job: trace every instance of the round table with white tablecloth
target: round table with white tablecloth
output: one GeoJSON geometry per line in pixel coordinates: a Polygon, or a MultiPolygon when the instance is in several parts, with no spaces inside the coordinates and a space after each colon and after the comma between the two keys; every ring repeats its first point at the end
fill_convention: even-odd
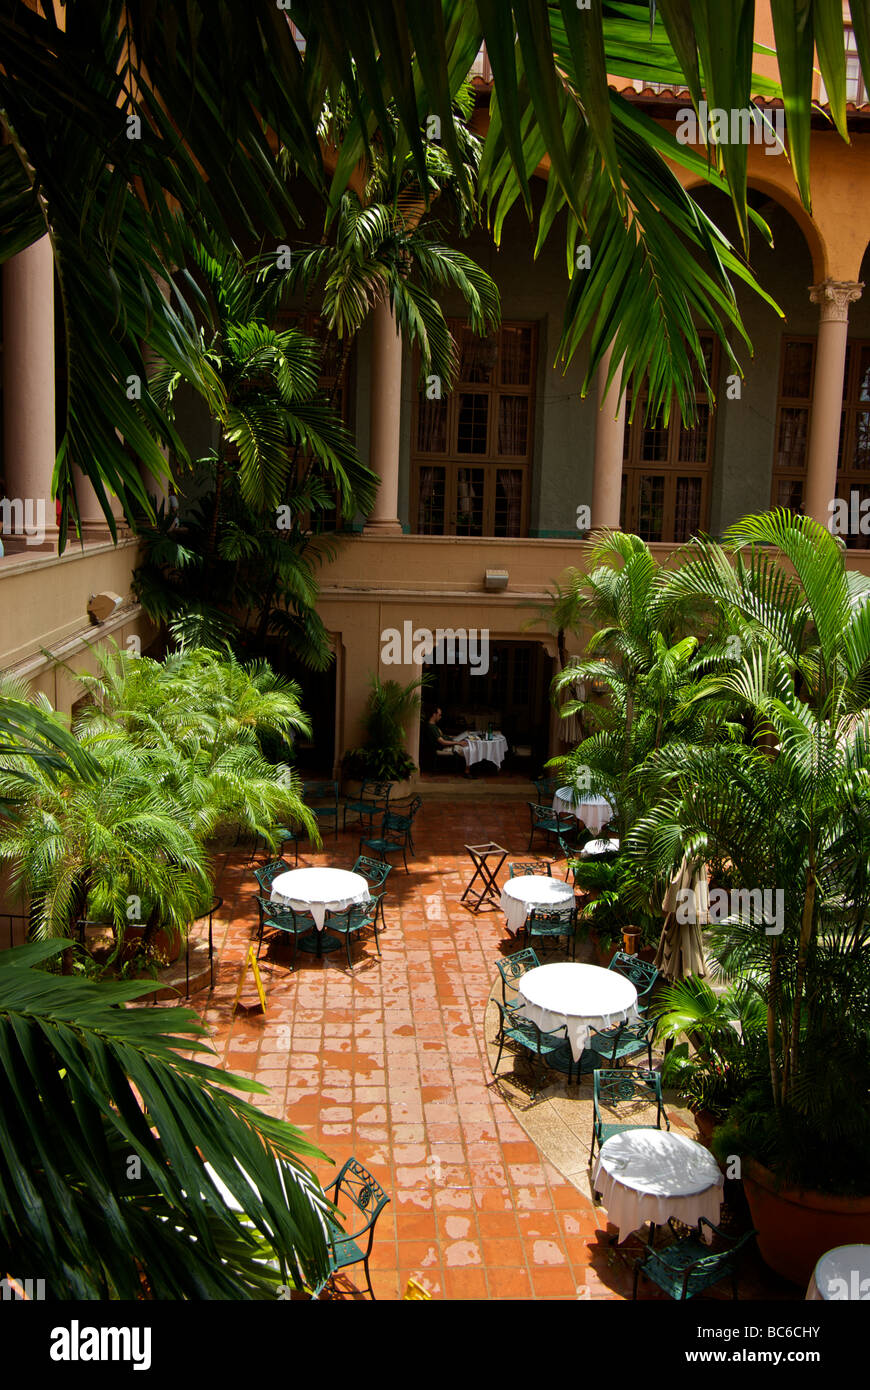
{"type": "Polygon", "coordinates": [[[811,1277],[806,1296],[806,1300],[839,1301],[870,1301],[870,1245],[856,1244],[833,1248],[820,1257],[811,1277]]]}
{"type": "Polygon", "coordinates": [[[579,1060],[588,1043],[591,1030],[606,1029],[623,1022],[631,1022],[637,1020],[637,990],[630,980],[615,972],[596,966],[566,962],[558,962],[538,967],[524,973],[518,982],[518,1010],[544,1031],[554,1031],[565,1025],[575,1063],[579,1060]]]}
{"type": "Polygon", "coordinates": [[[574,900],[573,886],[545,875],[530,875],[512,877],[505,883],[501,894],[500,907],[506,918],[506,926],[509,931],[516,934],[522,931],[527,917],[535,907],[551,911],[556,908],[573,906],[574,900]]]}
{"type": "MultiPolygon", "coordinates": [[[[716,1225],[720,1216],[724,1178],[713,1155],[701,1145],[683,1135],[650,1128],[634,1128],[611,1136],[601,1147],[593,1179],[593,1189],[600,1193],[610,1224],[617,1226],[619,1241],[649,1222],[655,1226],[664,1224],[671,1218],[695,1227],[702,1216],[716,1225]]],[[[711,1236],[708,1228],[702,1228],[703,1238],[709,1243],[711,1236]]]]}
{"type": "Polygon", "coordinates": [[[577,857],[581,859],[593,858],[618,852],[620,847],[620,841],[618,837],[608,839],[598,839],[589,841],[577,852],[577,857]]]}
{"type": "MultiPolygon", "coordinates": [[[[341,944],[336,937],[322,937],[327,910],[337,912],[367,902],[370,896],[369,884],[363,876],[346,870],[327,867],[311,867],[292,870],[277,876],[272,884],[271,898],[276,904],[289,907],[296,912],[308,912],[313,919],[317,930],[316,951],[318,955],[325,949],[332,949],[341,944]]],[[[304,938],[300,943],[301,949],[309,949],[304,938]]]]}
{"type": "Polygon", "coordinates": [[[556,790],[552,805],[553,810],[565,814],[572,814],[586,826],[588,830],[596,833],[611,820],[614,814],[614,808],[605,797],[577,790],[569,785],[556,790]]]}
{"type": "Polygon", "coordinates": [[[494,733],[491,738],[473,734],[462,735],[463,743],[459,750],[464,756],[468,767],[481,761],[490,761],[500,768],[508,749],[508,744],[504,735],[500,733],[494,733]]]}

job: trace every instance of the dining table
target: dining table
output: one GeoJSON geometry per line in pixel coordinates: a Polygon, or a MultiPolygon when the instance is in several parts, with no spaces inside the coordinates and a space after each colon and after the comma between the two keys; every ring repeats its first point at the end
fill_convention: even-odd
{"type": "Polygon", "coordinates": [[[280,906],[289,907],[295,912],[310,914],[316,929],[312,937],[302,937],[298,943],[299,948],[318,956],[341,947],[341,940],[324,931],[327,912],[339,912],[368,901],[370,897],[369,883],[362,875],[343,869],[321,866],[290,870],[277,876],[272,884],[271,900],[280,906]]]}
{"type": "Polygon", "coordinates": [[[501,732],[493,732],[490,738],[483,733],[470,732],[461,736],[463,741],[459,750],[463,755],[468,767],[483,761],[490,761],[500,768],[508,749],[507,739],[501,732]]]}
{"type": "Polygon", "coordinates": [[[570,962],[556,962],[536,967],[524,973],[517,983],[517,1011],[547,1033],[565,1027],[574,1062],[578,1063],[587,1046],[592,1032],[605,1030],[624,1022],[631,1023],[638,1019],[637,991],[633,983],[621,974],[597,966],[570,962]]]}
{"type": "Polygon", "coordinates": [[[500,908],[505,915],[507,930],[515,935],[522,932],[527,918],[535,908],[550,910],[571,906],[574,902],[574,886],[546,875],[526,874],[508,878],[501,891],[500,908]]]}
{"type": "MultiPolygon", "coordinates": [[[[617,1228],[616,1244],[650,1222],[649,1244],[653,1245],[656,1226],[664,1224],[671,1218],[690,1226],[697,1226],[702,1216],[714,1225],[718,1224],[723,1196],[724,1176],[710,1151],[687,1136],[655,1128],[637,1127],[613,1135],[601,1146],[593,1178],[593,1190],[600,1193],[610,1224],[617,1228]]],[[[713,1236],[708,1227],[702,1227],[702,1238],[708,1244],[713,1236]]]]}
{"type": "Polygon", "coordinates": [[[551,808],[560,814],[572,814],[590,831],[596,833],[613,818],[615,811],[613,806],[607,798],[569,786],[556,789],[551,808]]]}

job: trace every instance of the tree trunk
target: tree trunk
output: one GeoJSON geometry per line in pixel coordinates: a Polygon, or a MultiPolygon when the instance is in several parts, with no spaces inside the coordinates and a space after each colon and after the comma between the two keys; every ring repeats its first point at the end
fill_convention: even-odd
{"type": "Polygon", "coordinates": [[[775,1108],[779,1109],[781,1104],[781,1079],[776,1056],[776,1005],[779,988],[779,939],[774,937],[771,946],[771,957],[768,986],[767,1009],[767,1039],[771,1082],[775,1108]]]}
{"type": "Polygon", "coordinates": [[[784,1098],[792,1088],[797,1067],[801,1006],[807,966],[807,959],[813,935],[816,881],[813,850],[811,846],[807,871],[795,983],[795,990],[791,1024],[791,1036],[786,1056],[783,1083],[784,1098]]]}

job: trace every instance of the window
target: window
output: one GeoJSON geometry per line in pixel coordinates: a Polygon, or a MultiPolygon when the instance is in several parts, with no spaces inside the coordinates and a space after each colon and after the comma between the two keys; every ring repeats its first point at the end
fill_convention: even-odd
{"type": "Polygon", "coordinates": [[[771,505],[798,511],[802,509],[814,378],[815,354],[815,340],[808,338],[790,338],[783,341],[777,408],[771,505]]]}
{"type": "MultiPolygon", "coordinates": [[[[860,64],[854,30],[847,22],[844,27],[845,31],[846,87],[846,100],[860,106],[868,101],[867,87],[862,74],[860,64]]],[[[819,102],[824,105],[829,101],[824,81],[820,82],[819,102]]]]}
{"type": "MultiPolygon", "coordinates": [[[[850,511],[861,518],[860,504],[870,498],[870,342],[854,341],[847,345],[843,404],[838,455],[838,497],[845,499],[850,506],[850,511]],[[852,507],[852,493],[857,493],[858,506],[852,507]]],[[[870,549],[870,536],[861,533],[844,535],[847,548],[870,549]]]]}
{"type": "Polygon", "coordinates": [[[452,394],[429,400],[425,388],[418,390],[412,425],[411,517],[416,534],[480,536],[518,536],[526,533],[533,432],[537,329],[533,323],[510,323],[483,339],[460,320],[448,321],[460,354],[457,382],[452,394]]]}
{"type": "MultiPolygon", "coordinates": [[[[806,479],[807,455],[813,390],[816,343],[814,339],[788,339],[783,342],[773,475],[772,504],[801,512],[806,479]]],[[[838,451],[837,495],[850,504],[853,491],[861,503],[870,496],[870,341],[852,340],[847,344],[844,374],[843,400],[838,451]]],[[[870,548],[870,537],[859,534],[843,536],[848,548],[870,548]]]]}
{"type": "MultiPolygon", "coordinates": [[[[626,420],[621,511],[621,527],[648,541],[683,543],[708,524],[709,500],[713,439],[712,415],[700,378],[696,373],[695,389],[696,417],[694,424],[684,426],[677,406],[673,406],[667,424],[662,416],[645,420],[645,390],[638,399],[633,422],[626,420]]],[[[708,378],[715,383],[718,364],[718,350],[712,335],[704,333],[701,337],[708,378]]]]}

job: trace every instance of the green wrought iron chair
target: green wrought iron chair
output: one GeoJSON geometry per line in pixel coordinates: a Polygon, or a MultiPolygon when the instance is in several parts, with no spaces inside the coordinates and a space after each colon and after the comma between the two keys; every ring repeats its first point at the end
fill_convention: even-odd
{"type": "Polygon", "coordinates": [[[539,805],[547,804],[550,807],[557,790],[564,784],[559,778],[543,776],[534,780],[539,805]]]}
{"type": "MultiPolygon", "coordinates": [[[[505,1045],[530,1057],[532,1065],[533,1086],[531,1100],[535,1099],[540,1088],[539,1081],[543,1075],[547,1065],[557,1057],[561,1063],[567,1062],[568,1083],[571,1081],[573,1062],[570,1046],[567,1039],[567,1026],[562,1024],[556,1031],[547,1032],[540,1029],[533,1021],[520,1017],[500,1001],[495,1000],[499,1012],[498,1051],[492,1074],[496,1076],[505,1045]]],[[[564,1070],[561,1064],[558,1070],[564,1070]]]]}
{"type": "Polygon", "coordinates": [[[347,812],[355,813],[358,821],[368,820],[368,828],[371,830],[375,816],[382,815],[389,810],[389,799],[394,783],[389,781],[381,781],[364,779],[357,797],[344,800],[342,829],[347,829],[347,812]]]}
{"type": "Polygon", "coordinates": [[[267,930],[291,936],[294,944],[293,959],[295,961],[299,937],[304,936],[316,929],[316,923],[310,914],[297,912],[288,907],[283,907],[267,898],[258,898],[260,909],[260,926],[258,936],[257,958],[259,958],[264,935],[267,930]]]}
{"type": "Polygon", "coordinates": [[[663,1119],[667,1130],[671,1129],[662,1100],[661,1077],[658,1072],[624,1068],[620,1069],[597,1069],[593,1076],[593,1130],[589,1161],[591,1168],[596,1144],[600,1148],[612,1135],[636,1128],[661,1129],[663,1119]],[[654,1104],[656,1108],[655,1123],[630,1117],[654,1104]],[[618,1119],[606,1119],[604,1110],[618,1119]]]}
{"type": "MultiPolygon", "coordinates": [[[[255,867],[253,872],[262,894],[269,894],[274,881],[280,874],[291,870],[290,864],[283,858],[276,858],[261,866],[255,867]]],[[[263,899],[256,895],[256,900],[258,907],[258,942],[262,940],[263,928],[263,899]]]]}
{"type": "Polygon", "coordinates": [[[614,1068],[621,1062],[646,1050],[649,1070],[652,1071],[652,1046],[657,1024],[657,1019],[642,1018],[632,1023],[623,1023],[611,1029],[599,1030],[593,1033],[581,1059],[581,1065],[585,1059],[593,1065],[614,1068]]]}
{"type": "MultiPolygon", "coordinates": [[[[566,861],[565,870],[565,881],[567,882],[572,872],[571,862],[578,854],[579,846],[569,844],[567,837],[563,834],[558,834],[558,843],[566,861]]],[[[574,875],[576,885],[576,872],[574,875]]]]}
{"type": "Polygon", "coordinates": [[[333,822],[336,839],[338,834],[339,802],[339,784],[337,780],[323,780],[319,781],[308,781],[303,784],[303,799],[316,818],[318,822],[333,822]]]}
{"type": "Polygon", "coordinates": [[[280,874],[290,871],[291,867],[283,857],[279,857],[262,866],[258,866],[253,871],[259,885],[263,892],[269,892],[274,881],[280,874]]]}
{"type": "Polygon", "coordinates": [[[381,954],[379,945],[377,920],[379,911],[378,900],[372,897],[368,902],[352,906],[343,910],[326,914],[325,928],[329,933],[344,937],[348,966],[351,970],[353,966],[350,951],[350,941],[352,936],[370,927],[373,931],[378,955],[381,954]]]}
{"type": "Polygon", "coordinates": [[[524,945],[529,948],[535,940],[542,942],[544,938],[552,938],[557,944],[564,937],[567,942],[566,950],[570,950],[572,960],[576,953],[576,907],[572,904],[567,906],[547,909],[535,907],[526,918],[524,926],[524,945]]]}
{"type": "Polygon", "coordinates": [[[659,971],[651,962],[643,961],[638,956],[619,951],[613,956],[607,968],[622,975],[634,984],[638,993],[638,1009],[642,1014],[648,1008],[654,988],[659,979],[659,971]]]}
{"type": "MultiPolygon", "coordinates": [[[[696,1230],[686,1236],[680,1236],[670,1245],[658,1249],[647,1245],[635,1266],[632,1299],[637,1299],[639,1275],[644,1275],[676,1301],[686,1301],[726,1278],[731,1278],[732,1298],[737,1301],[739,1264],[757,1233],[754,1229],[737,1238],[726,1233],[702,1216],[696,1230]],[[704,1224],[727,1246],[714,1253],[703,1240],[701,1230],[704,1224]]],[[[671,1230],[677,1233],[671,1221],[671,1230]]]]}
{"type": "Polygon", "coordinates": [[[364,1218],[363,1225],[347,1233],[335,1222],[327,1218],[330,1272],[312,1291],[312,1298],[317,1298],[332,1278],[341,1270],[362,1262],[364,1266],[368,1291],[374,1301],[375,1295],[372,1287],[369,1265],[375,1226],[379,1215],[390,1199],[370,1172],[352,1156],[343,1165],[336,1179],[323,1190],[338,1207],[343,1198],[351,1210],[348,1219],[364,1218]]]}
{"type": "Polygon", "coordinates": [[[535,834],[541,832],[550,837],[558,837],[569,830],[574,819],[571,815],[555,811],[549,806],[528,802],[531,823],[530,836],[528,850],[532,851],[535,834]]]}
{"type": "Polygon", "coordinates": [[[552,877],[552,870],[550,861],[544,860],[516,862],[509,864],[509,878],[541,874],[552,877]]]}
{"type": "Polygon", "coordinates": [[[387,812],[383,817],[380,837],[370,838],[361,838],[359,844],[360,853],[364,848],[373,850],[384,859],[387,854],[401,852],[406,872],[408,872],[407,851],[415,852],[412,834],[413,822],[422,803],[422,797],[416,796],[399,813],[396,802],[393,810],[387,812]]]}
{"type": "Polygon", "coordinates": [[[540,962],[534,950],[529,948],[518,951],[506,958],[497,961],[497,967],[501,978],[502,990],[502,999],[506,1009],[512,1011],[517,1008],[517,981],[529,970],[540,967],[540,962]],[[508,990],[513,997],[508,997],[508,990]]]}
{"type": "Polygon", "coordinates": [[[384,887],[387,878],[392,869],[391,865],[383,861],[374,859],[360,854],[352,867],[352,872],[361,874],[367,880],[371,897],[377,901],[380,920],[381,930],[385,930],[384,901],[386,894],[384,887]]]}

